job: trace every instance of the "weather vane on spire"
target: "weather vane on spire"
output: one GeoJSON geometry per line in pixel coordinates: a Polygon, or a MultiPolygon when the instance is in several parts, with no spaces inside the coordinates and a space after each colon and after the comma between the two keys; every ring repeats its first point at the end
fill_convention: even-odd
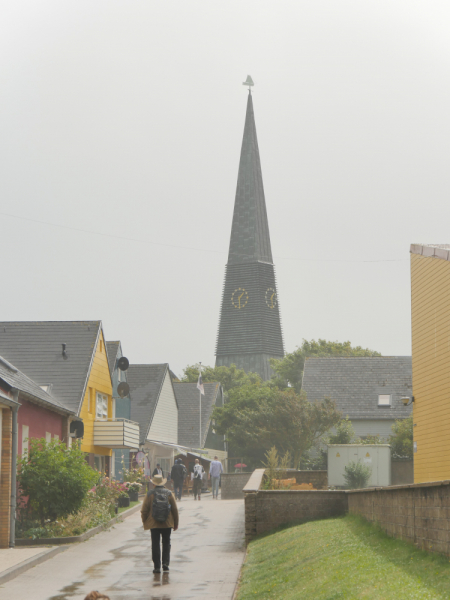
{"type": "Polygon", "coordinates": [[[248,86],[248,89],[250,95],[251,93],[251,87],[254,86],[254,83],[250,75],[248,75],[246,81],[242,84],[248,86]]]}

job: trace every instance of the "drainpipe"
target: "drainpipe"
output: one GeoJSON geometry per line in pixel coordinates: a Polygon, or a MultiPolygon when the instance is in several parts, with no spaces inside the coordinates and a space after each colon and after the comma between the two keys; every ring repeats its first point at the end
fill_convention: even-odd
{"type": "Polygon", "coordinates": [[[10,514],[10,531],[9,548],[15,548],[15,529],[16,505],[17,501],[16,492],[17,451],[18,435],[18,396],[19,392],[17,389],[13,388],[11,392],[15,402],[17,403],[12,409],[12,450],[11,473],[11,491],[10,514]]]}

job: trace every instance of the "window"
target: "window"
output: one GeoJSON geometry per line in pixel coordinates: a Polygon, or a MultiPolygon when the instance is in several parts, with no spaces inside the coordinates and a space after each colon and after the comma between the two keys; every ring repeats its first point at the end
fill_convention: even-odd
{"type": "Polygon", "coordinates": [[[46,442],[49,443],[51,442],[51,434],[50,432],[46,432],[45,435],[46,442]]]}
{"type": "Polygon", "coordinates": [[[53,436],[55,440],[59,440],[59,435],[58,434],[54,434],[54,436],[53,436]]]}
{"type": "Polygon", "coordinates": [[[171,460],[168,458],[156,458],[156,460],[153,468],[155,468],[157,463],[159,463],[164,473],[164,477],[167,477],[167,475],[171,470],[171,460]]]}
{"type": "Polygon", "coordinates": [[[386,407],[390,407],[391,405],[391,395],[379,395],[378,398],[378,406],[386,407]]]}
{"type": "Polygon", "coordinates": [[[29,444],[28,445],[29,430],[29,426],[23,424],[22,429],[22,455],[23,455],[28,452],[28,448],[29,444]]]}
{"type": "Polygon", "coordinates": [[[94,455],[94,468],[98,471],[102,473],[105,473],[106,469],[106,463],[105,456],[98,455],[94,455]]]}
{"type": "Polygon", "coordinates": [[[99,419],[106,420],[108,417],[108,397],[105,395],[97,392],[96,407],[96,418],[99,419]]]}

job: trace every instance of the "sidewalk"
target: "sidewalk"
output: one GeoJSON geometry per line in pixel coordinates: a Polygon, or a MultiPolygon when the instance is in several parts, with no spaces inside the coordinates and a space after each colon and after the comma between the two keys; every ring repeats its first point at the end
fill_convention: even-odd
{"type": "Polygon", "coordinates": [[[98,590],[108,594],[112,600],[181,600],[211,596],[216,600],[231,600],[244,554],[244,505],[242,500],[214,501],[208,494],[199,503],[190,498],[184,499],[179,503],[180,515],[180,530],[172,534],[172,554],[169,574],[153,575],[151,559],[150,534],[142,529],[139,512],[107,531],[99,534],[87,541],[70,547],[65,551],[0,586],[0,597],[31,598],[35,600],[82,600],[89,591],[98,590]]]}

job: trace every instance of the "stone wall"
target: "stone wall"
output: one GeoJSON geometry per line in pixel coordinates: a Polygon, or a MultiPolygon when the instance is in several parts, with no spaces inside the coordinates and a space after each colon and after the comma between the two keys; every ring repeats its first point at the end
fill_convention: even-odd
{"type": "Polygon", "coordinates": [[[244,499],[244,494],[243,489],[246,485],[250,478],[253,473],[244,472],[242,473],[235,473],[227,474],[223,473],[221,476],[221,499],[244,499]]]}
{"type": "MultiPolygon", "coordinates": [[[[295,471],[295,476],[297,484],[308,483],[312,483],[313,487],[317,490],[327,490],[328,486],[328,476],[327,471],[311,470],[306,470],[304,471],[295,471]]],[[[291,477],[291,472],[289,471],[286,477],[291,477]]]]}
{"type": "MultiPolygon", "coordinates": [[[[281,526],[289,524],[300,523],[312,520],[344,515],[347,511],[347,493],[343,491],[316,490],[310,491],[272,490],[260,490],[261,483],[264,475],[265,469],[256,469],[244,489],[245,501],[245,524],[246,544],[256,536],[281,526]]],[[[309,484],[313,481],[301,481],[309,484]]]]}
{"type": "Polygon", "coordinates": [[[349,512],[353,514],[359,514],[369,521],[377,523],[388,535],[413,543],[419,548],[450,555],[450,481],[436,482],[403,486],[347,491],[349,512]]]}
{"type": "Polygon", "coordinates": [[[413,460],[398,460],[392,459],[391,464],[391,485],[394,486],[412,484],[414,483],[414,464],[413,460]]]}

